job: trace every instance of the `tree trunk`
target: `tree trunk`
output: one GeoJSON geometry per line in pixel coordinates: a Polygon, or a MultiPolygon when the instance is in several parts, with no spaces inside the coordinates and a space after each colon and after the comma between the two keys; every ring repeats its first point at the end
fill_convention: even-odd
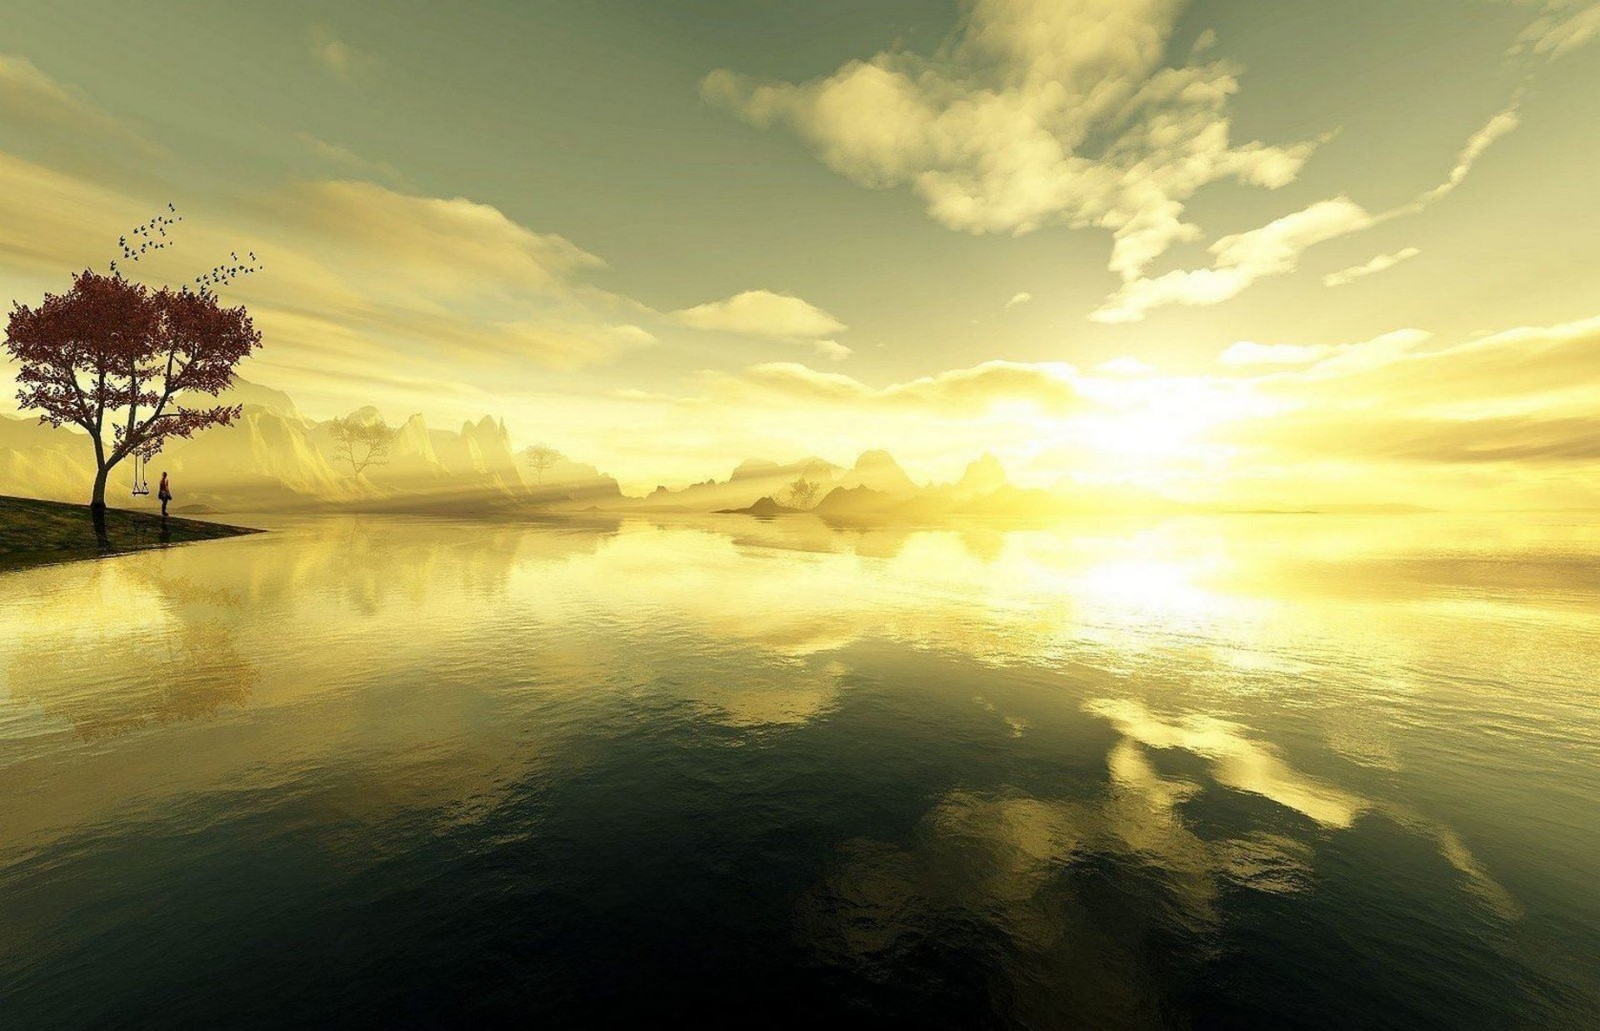
{"type": "Polygon", "coordinates": [[[109,465],[100,465],[93,484],[91,503],[91,509],[104,513],[106,507],[105,498],[106,487],[110,470],[109,465]]]}
{"type": "Polygon", "coordinates": [[[110,467],[102,465],[98,469],[94,483],[90,509],[93,526],[98,546],[102,548],[110,548],[110,542],[106,522],[105,489],[110,467]]]}

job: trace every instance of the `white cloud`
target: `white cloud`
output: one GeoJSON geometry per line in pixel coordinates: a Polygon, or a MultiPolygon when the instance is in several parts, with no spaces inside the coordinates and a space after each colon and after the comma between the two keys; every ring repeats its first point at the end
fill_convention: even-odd
{"type": "Polygon", "coordinates": [[[1141,376],[1148,375],[1156,371],[1153,366],[1133,356],[1121,356],[1101,363],[1095,366],[1095,371],[1112,376],[1141,376]]]}
{"type": "Polygon", "coordinates": [[[737,375],[708,372],[705,378],[723,393],[737,395],[759,394],[763,399],[787,401],[799,405],[833,404],[853,407],[871,406],[965,415],[983,414],[996,404],[1019,403],[1054,412],[1075,411],[1087,405],[1076,368],[1066,363],[1023,363],[997,360],[877,388],[846,375],[814,370],[800,363],[781,362],[757,364],[737,375]]]}
{"type": "Polygon", "coordinates": [[[1495,115],[1481,128],[1471,136],[1459,154],[1455,164],[1444,181],[1421,196],[1407,211],[1419,210],[1454,191],[1465,179],[1475,164],[1494,143],[1517,128],[1520,123],[1519,112],[1520,98],[1514,98],[1507,107],[1495,115]]]}
{"type": "Polygon", "coordinates": [[[1211,305],[1232,298],[1260,279],[1294,270],[1303,251],[1313,245],[1364,229],[1375,223],[1372,215],[1346,197],[1321,201],[1248,232],[1222,238],[1208,248],[1215,258],[1211,268],[1173,271],[1152,279],[1142,278],[1128,282],[1090,317],[1105,324],[1140,321],[1148,310],[1172,304],[1211,305]]]}
{"type": "Polygon", "coordinates": [[[1540,17],[1521,33],[1512,52],[1530,51],[1536,55],[1551,60],[1561,57],[1600,36],[1600,4],[1592,0],[1544,0],[1540,17]]]}
{"type": "Polygon", "coordinates": [[[1414,247],[1407,247],[1393,253],[1376,255],[1367,262],[1324,275],[1324,284],[1329,287],[1342,286],[1361,278],[1386,270],[1421,253],[1419,249],[1414,247]]]}
{"type": "MultiPolygon", "coordinates": [[[[1220,239],[1208,248],[1215,257],[1211,268],[1175,270],[1153,278],[1141,277],[1130,279],[1089,317],[1108,324],[1141,321],[1150,310],[1173,304],[1203,306],[1230,300],[1261,279],[1295,271],[1305,250],[1320,243],[1358,232],[1388,220],[1419,212],[1453,192],[1491,145],[1518,127],[1519,96],[1470,136],[1445,179],[1407,204],[1374,215],[1344,196],[1323,200],[1253,230],[1220,239]]],[[[1380,267],[1387,268],[1402,258],[1398,258],[1380,267]]]]}
{"type": "Polygon", "coordinates": [[[849,357],[854,353],[852,349],[831,339],[817,340],[813,346],[820,355],[834,361],[841,361],[849,357]]]}
{"type": "Polygon", "coordinates": [[[673,312],[672,317],[682,324],[700,329],[779,338],[823,338],[844,331],[847,327],[835,317],[798,297],[759,289],[743,292],[725,300],[710,302],[673,312]]]}
{"type": "MultiPolygon", "coordinates": [[[[1169,66],[1168,43],[1187,0],[974,0],[955,37],[928,55],[898,48],[844,64],[831,75],[805,82],[760,82],[721,68],[702,80],[702,97],[761,127],[783,124],[808,141],[830,167],[868,188],[908,187],[923,200],[931,217],[954,230],[1023,233],[1051,224],[1109,229],[1114,240],[1107,267],[1122,279],[1122,287],[1090,317],[1103,322],[1132,322],[1164,304],[1207,305],[1230,299],[1263,278],[1295,271],[1302,250],[1396,216],[1418,211],[1455,190],[1490,146],[1518,126],[1517,97],[1468,140],[1446,178],[1407,206],[1371,216],[1344,197],[1329,199],[1218,243],[1276,247],[1276,256],[1244,255],[1203,268],[1150,275],[1152,264],[1176,244],[1202,240],[1200,227],[1184,220],[1187,203],[1200,188],[1225,179],[1272,189],[1293,181],[1317,143],[1233,143],[1231,97],[1239,90],[1238,69],[1227,61],[1204,61],[1217,35],[1203,30],[1184,64],[1169,66]]],[[[1586,0],[1544,0],[1544,15],[1529,45],[1554,55],[1600,32],[1600,5],[1586,0]]]]}
{"type": "Polygon", "coordinates": [[[1233,366],[1283,365],[1307,365],[1338,352],[1339,346],[1331,345],[1263,344],[1251,341],[1240,341],[1231,345],[1221,353],[1218,359],[1222,364],[1233,366]]]}
{"type": "Polygon", "coordinates": [[[319,238],[328,249],[326,260],[358,268],[386,281],[396,292],[420,291],[426,294],[472,295],[561,292],[568,281],[578,273],[604,268],[606,262],[557,234],[540,233],[521,225],[493,206],[460,197],[444,198],[413,194],[361,181],[321,181],[294,185],[276,205],[276,217],[319,238]]]}
{"type": "Polygon", "coordinates": [[[1024,304],[1030,303],[1033,299],[1033,294],[1024,291],[1016,293],[1008,300],[1004,306],[1008,310],[1024,304]]]}
{"type": "Polygon", "coordinates": [[[897,49],[843,65],[830,76],[803,83],[762,83],[722,69],[702,81],[702,96],[761,127],[784,123],[812,144],[829,167],[867,187],[907,186],[923,199],[931,216],[950,228],[972,232],[1027,232],[1048,224],[1105,227],[1114,237],[1110,268],[1131,280],[1176,242],[1197,239],[1200,230],[1183,220],[1185,204],[1202,187],[1225,178],[1272,189],[1293,181],[1314,144],[1280,146],[1232,141],[1230,102],[1238,87],[1235,68],[1226,62],[1166,67],[1167,45],[1185,0],[974,0],[956,38],[928,56],[897,49]]]}

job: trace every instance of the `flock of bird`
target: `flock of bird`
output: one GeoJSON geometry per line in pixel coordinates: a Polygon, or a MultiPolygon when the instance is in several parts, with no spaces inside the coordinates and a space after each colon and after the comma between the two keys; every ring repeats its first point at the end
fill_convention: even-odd
{"type": "MultiPolygon", "coordinates": [[[[169,202],[165,213],[159,214],[121,237],[118,241],[123,260],[136,262],[149,252],[164,249],[175,241],[168,238],[168,228],[182,221],[182,216],[177,214],[175,205],[169,202]]],[[[228,285],[239,277],[260,271],[262,267],[252,250],[243,260],[236,251],[231,253],[229,262],[219,264],[193,279],[201,294],[211,294],[215,287],[228,285]]],[[[118,274],[118,261],[112,260],[109,268],[113,275],[118,274]]]]}
{"type": "Polygon", "coordinates": [[[230,263],[222,263],[194,279],[200,285],[202,292],[210,292],[214,287],[227,285],[238,277],[253,274],[262,268],[252,250],[248,253],[248,260],[241,259],[236,251],[230,253],[230,263]]]}
{"type": "MultiPolygon", "coordinates": [[[[169,243],[167,229],[183,219],[176,212],[175,206],[169,202],[166,213],[160,214],[120,238],[118,242],[124,260],[139,261],[148,251],[164,249],[169,243]]],[[[114,274],[117,270],[117,261],[112,261],[110,267],[114,274]]]]}

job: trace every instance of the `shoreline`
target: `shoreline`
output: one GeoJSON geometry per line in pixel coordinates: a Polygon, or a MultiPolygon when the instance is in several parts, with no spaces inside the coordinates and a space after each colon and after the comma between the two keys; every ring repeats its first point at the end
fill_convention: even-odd
{"type": "Polygon", "coordinates": [[[27,498],[0,495],[0,574],[45,565],[115,556],[208,540],[224,539],[266,532],[259,529],[173,516],[164,520],[159,515],[107,507],[105,514],[105,541],[98,540],[89,506],[27,498]]]}

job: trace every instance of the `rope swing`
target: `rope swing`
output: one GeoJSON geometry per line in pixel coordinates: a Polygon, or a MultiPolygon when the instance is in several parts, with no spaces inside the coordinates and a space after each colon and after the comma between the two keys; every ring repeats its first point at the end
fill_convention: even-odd
{"type": "Polygon", "coordinates": [[[133,496],[146,496],[150,494],[150,490],[147,477],[146,460],[136,452],[133,457],[133,483],[131,492],[133,496]]]}

